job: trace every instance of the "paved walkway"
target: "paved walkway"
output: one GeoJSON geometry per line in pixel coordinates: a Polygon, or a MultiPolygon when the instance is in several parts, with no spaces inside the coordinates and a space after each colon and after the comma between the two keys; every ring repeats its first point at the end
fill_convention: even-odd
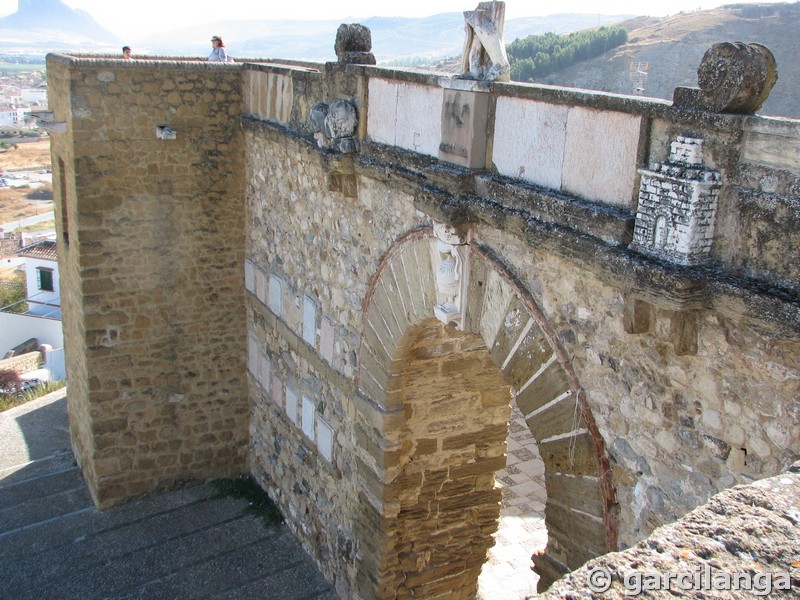
{"type": "Polygon", "coordinates": [[[204,598],[227,599],[333,600],[337,597],[285,525],[268,525],[252,511],[249,500],[229,495],[213,484],[198,485],[174,492],[144,498],[101,512],[94,507],[70,449],[65,393],[61,391],[0,414],[0,600],[85,600],[102,599],[192,600],[204,598]]]}

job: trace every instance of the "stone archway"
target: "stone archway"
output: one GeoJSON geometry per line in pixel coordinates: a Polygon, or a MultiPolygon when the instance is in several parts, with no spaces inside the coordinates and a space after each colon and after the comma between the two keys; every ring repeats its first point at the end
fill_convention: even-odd
{"type": "MultiPolygon", "coordinates": [[[[500,373],[505,385],[509,386],[538,444],[545,466],[547,551],[534,559],[541,588],[593,557],[616,549],[615,494],[604,444],[596,428],[583,391],[567,357],[535,301],[502,264],[477,243],[458,244],[458,236],[435,237],[430,229],[416,231],[394,245],[383,259],[365,300],[363,336],[359,357],[358,388],[367,399],[365,414],[357,415],[365,434],[367,457],[359,463],[363,512],[357,532],[364,549],[357,587],[362,597],[397,598],[399,578],[407,577],[409,564],[400,567],[403,544],[412,542],[398,520],[411,482],[405,480],[408,462],[419,448],[419,439],[409,434],[408,407],[409,382],[416,379],[407,371],[420,331],[433,315],[477,340],[494,365],[484,370],[500,373]]],[[[464,452],[460,463],[448,462],[447,469],[478,469],[476,455],[464,452]]],[[[484,434],[475,430],[461,433],[466,444],[484,434]]],[[[482,527],[492,533],[497,516],[496,511],[482,527]]],[[[473,573],[464,561],[464,577],[473,573]]],[[[456,578],[453,573],[441,571],[443,577],[456,578]]],[[[451,377],[450,389],[459,382],[451,377]]],[[[424,552],[420,564],[428,564],[424,552]]],[[[447,382],[447,373],[438,377],[447,382]]]]}

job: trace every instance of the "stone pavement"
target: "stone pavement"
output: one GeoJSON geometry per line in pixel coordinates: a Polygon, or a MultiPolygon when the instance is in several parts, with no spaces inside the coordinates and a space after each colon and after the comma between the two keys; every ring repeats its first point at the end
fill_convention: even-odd
{"type": "Polygon", "coordinates": [[[183,599],[217,598],[226,599],[336,600],[335,593],[285,525],[267,524],[246,498],[227,492],[216,484],[197,485],[173,492],[142,498],[105,511],[95,509],[71,451],[67,424],[65,391],[60,391],[0,414],[0,599],[4,600],[183,599]]]}
{"type": "Polygon", "coordinates": [[[500,521],[495,537],[495,546],[490,549],[479,580],[478,600],[521,600],[537,596],[536,587],[539,577],[531,570],[532,564],[531,554],[546,547],[547,535],[544,522],[544,509],[546,497],[544,477],[544,464],[539,454],[537,443],[517,406],[513,403],[509,428],[508,449],[506,468],[497,473],[497,480],[503,491],[500,521]]]}

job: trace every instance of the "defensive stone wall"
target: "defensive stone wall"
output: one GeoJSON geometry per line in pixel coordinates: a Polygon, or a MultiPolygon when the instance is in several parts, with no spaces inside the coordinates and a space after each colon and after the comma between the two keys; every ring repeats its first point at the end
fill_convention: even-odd
{"type": "Polygon", "coordinates": [[[484,84],[368,66],[248,63],[217,67],[205,64],[50,57],[56,89],[55,119],[67,121],[66,133],[53,136],[56,191],[67,293],[65,307],[70,373],[78,392],[71,410],[74,442],[101,504],[187,478],[242,471],[245,444],[249,441],[247,468],[268,491],[343,598],[470,596],[499,511],[493,473],[502,468],[509,400],[517,403],[538,443],[546,469],[548,549],[535,562],[545,584],[597,556],[632,545],[731,486],[778,474],[800,455],[798,252],[799,123],[675,108],[667,102],[532,85],[484,84]],[[140,122],[130,137],[142,148],[131,166],[118,128],[140,122]],[[177,139],[157,139],[157,125],[168,125],[177,139]],[[92,143],[98,136],[121,140],[118,147],[92,143]],[[144,89],[161,102],[146,110],[144,89]],[[167,204],[180,216],[171,229],[167,204]],[[114,120],[129,103],[128,120],[114,120]],[[357,114],[357,124],[335,120],[357,114]]]}
{"type": "Polygon", "coordinates": [[[236,120],[241,112],[241,67],[164,60],[135,62],[50,55],[47,60],[54,122],[66,123],[66,132],[52,134],[59,263],[63,284],[65,343],[70,390],[70,424],[76,453],[97,503],[103,506],[187,480],[243,473],[247,442],[246,341],[242,278],[244,218],[243,136],[236,120]]]}

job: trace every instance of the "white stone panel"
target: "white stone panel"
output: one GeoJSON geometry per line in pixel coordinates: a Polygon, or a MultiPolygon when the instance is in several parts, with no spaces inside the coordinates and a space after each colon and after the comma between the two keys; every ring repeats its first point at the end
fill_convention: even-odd
{"type": "Polygon", "coordinates": [[[374,141],[400,147],[404,149],[435,157],[438,157],[442,123],[441,118],[443,91],[439,86],[426,86],[371,78],[369,84],[369,104],[367,129],[368,137],[374,141]]]}
{"type": "Polygon", "coordinates": [[[304,395],[302,398],[302,414],[301,425],[304,433],[311,441],[315,440],[315,402],[304,395]]]}
{"type": "Polygon", "coordinates": [[[245,260],[245,282],[246,290],[252,293],[255,293],[255,268],[253,264],[250,260],[245,260]]]}
{"type": "Polygon", "coordinates": [[[285,408],[287,416],[292,423],[296,425],[298,424],[298,399],[296,393],[292,388],[287,386],[285,389],[285,396],[286,404],[285,408]]]}
{"type": "Polygon", "coordinates": [[[397,83],[370,77],[368,87],[369,100],[368,109],[367,134],[369,138],[376,142],[393,145],[395,144],[395,128],[397,117],[397,103],[398,87],[397,83]]]}
{"type": "Polygon", "coordinates": [[[333,429],[325,420],[318,416],[316,422],[317,447],[321,455],[330,463],[332,462],[333,446],[333,429]]]}
{"type": "Polygon", "coordinates": [[[265,352],[260,352],[260,357],[259,374],[258,379],[264,389],[268,391],[271,378],[271,366],[269,357],[265,352]]]}
{"type": "Polygon", "coordinates": [[[641,116],[611,111],[603,111],[580,107],[574,107],[569,110],[562,181],[562,191],[590,200],[624,208],[632,208],[637,172],[637,159],[641,122],[641,116]]]}
{"type": "Polygon", "coordinates": [[[304,340],[313,347],[316,347],[316,341],[317,335],[316,326],[318,305],[313,299],[308,296],[304,296],[303,309],[303,314],[302,335],[304,340]]]}
{"type": "Polygon", "coordinates": [[[259,352],[259,347],[258,340],[252,335],[248,337],[248,370],[254,377],[258,378],[259,360],[258,362],[259,352]]]}
{"type": "Polygon", "coordinates": [[[266,276],[264,272],[260,269],[256,269],[255,274],[255,279],[256,295],[260,302],[266,305],[268,294],[267,289],[266,276]]]}
{"type": "Polygon", "coordinates": [[[333,364],[334,354],[335,330],[335,323],[328,317],[324,317],[321,322],[320,335],[320,356],[329,364],[333,364]]]}
{"type": "Polygon", "coordinates": [[[269,282],[268,297],[268,302],[270,310],[279,317],[283,317],[283,300],[282,295],[283,289],[283,282],[281,278],[275,275],[271,275],[269,282]]]}
{"type": "Polygon", "coordinates": [[[499,97],[497,103],[494,140],[493,161],[500,174],[554,190],[560,190],[566,138],[568,107],[508,97],[499,97]]]}

